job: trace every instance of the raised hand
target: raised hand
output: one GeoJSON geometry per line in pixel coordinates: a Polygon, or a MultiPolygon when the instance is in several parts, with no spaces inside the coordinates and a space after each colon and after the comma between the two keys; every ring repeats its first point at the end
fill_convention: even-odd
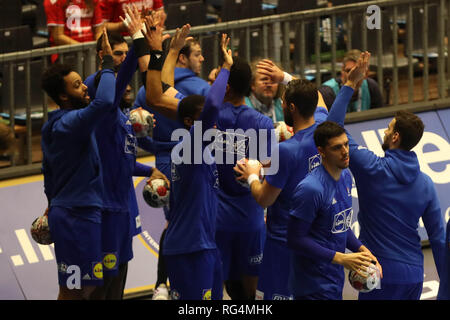
{"type": "Polygon", "coordinates": [[[349,87],[355,88],[360,86],[362,81],[367,77],[367,73],[369,68],[370,55],[372,55],[367,51],[363,52],[362,52],[356,64],[350,71],[347,76],[347,80],[346,85],[351,86],[349,87]]]}
{"type": "Polygon", "coordinates": [[[104,27],[102,33],[102,50],[103,56],[106,55],[111,55],[112,57],[112,49],[110,44],[109,41],[106,29],[106,27],[104,27]]]}
{"type": "Polygon", "coordinates": [[[230,41],[230,38],[226,35],[228,34],[222,34],[221,44],[221,48],[224,60],[222,67],[225,68],[229,70],[233,64],[233,60],[232,53],[231,49],[228,49],[228,45],[230,41]]]}
{"type": "Polygon", "coordinates": [[[172,49],[178,52],[183,48],[188,37],[187,37],[190,31],[191,26],[188,24],[184,24],[181,29],[179,28],[176,29],[176,33],[175,34],[172,38],[170,45],[170,49],[172,49]]]}
{"type": "Polygon", "coordinates": [[[264,76],[266,76],[270,78],[273,83],[280,83],[283,81],[284,77],[284,72],[270,60],[268,59],[264,59],[260,61],[259,61],[256,67],[256,72],[264,76]]]}
{"type": "Polygon", "coordinates": [[[125,12],[126,18],[124,19],[121,15],[120,18],[124,24],[127,29],[129,34],[133,35],[140,31],[142,27],[142,22],[141,15],[138,10],[136,6],[133,4],[130,6],[126,6],[125,8],[125,12]]]}
{"type": "Polygon", "coordinates": [[[145,26],[144,30],[141,30],[151,50],[158,50],[162,51],[162,47],[163,37],[162,33],[163,29],[158,23],[158,20],[154,18],[154,15],[150,15],[145,17],[145,26]]]}

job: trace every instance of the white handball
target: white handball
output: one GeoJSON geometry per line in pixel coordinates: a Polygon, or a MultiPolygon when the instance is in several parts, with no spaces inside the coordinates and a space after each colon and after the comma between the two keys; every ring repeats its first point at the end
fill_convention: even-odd
{"type": "Polygon", "coordinates": [[[132,124],[136,137],[140,138],[148,136],[152,137],[153,129],[153,118],[151,114],[146,110],[140,107],[130,111],[129,119],[132,124]]]}
{"type": "Polygon", "coordinates": [[[294,135],[293,130],[293,128],[287,125],[286,124],[284,121],[278,121],[280,122],[275,122],[274,125],[276,137],[278,142],[282,142],[289,139],[294,135]]]}
{"type": "Polygon", "coordinates": [[[146,184],[143,190],[143,196],[146,203],[150,206],[156,208],[160,208],[164,206],[169,204],[169,198],[170,194],[169,187],[164,179],[155,179],[146,184]]]}
{"type": "Polygon", "coordinates": [[[48,245],[53,243],[53,241],[51,237],[50,231],[48,223],[48,218],[46,214],[35,219],[32,224],[30,231],[31,234],[33,239],[38,243],[42,245],[48,245]]]}
{"type": "MultiPolygon", "coordinates": [[[[242,186],[247,188],[251,188],[250,187],[248,183],[247,180],[243,181],[244,180],[235,180],[242,186]]],[[[258,164],[259,162],[258,160],[250,159],[248,160],[248,164],[252,165],[254,164],[258,164]]],[[[261,168],[259,177],[260,179],[260,181],[262,181],[264,177],[264,171],[262,167],[261,168]]],[[[241,164],[245,162],[245,159],[240,159],[242,160],[237,161],[237,163],[241,164]]],[[[236,177],[237,177],[241,176],[237,172],[233,170],[236,177]]]]}
{"type": "Polygon", "coordinates": [[[360,272],[368,276],[365,278],[354,271],[350,271],[348,277],[350,283],[353,288],[360,292],[365,293],[369,292],[378,287],[380,282],[380,271],[375,264],[371,263],[368,268],[367,273],[362,271],[360,272]]]}

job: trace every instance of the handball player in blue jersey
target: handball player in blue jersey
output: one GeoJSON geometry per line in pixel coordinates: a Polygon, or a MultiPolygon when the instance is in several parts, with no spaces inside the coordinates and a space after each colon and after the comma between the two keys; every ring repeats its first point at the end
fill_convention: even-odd
{"type": "MultiPolygon", "coordinates": [[[[214,240],[217,208],[218,174],[214,159],[206,142],[194,140],[196,133],[200,132],[202,137],[204,132],[214,126],[225,95],[226,87],[233,60],[231,52],[226,50],[229,40],[226,35],[222,36],[222,50],[224,57],[222,68],[207,97],[196,95],[189,96],[180,101],[172,96],[164,94],[161,88],[161,69],[162,51],[161,30],[156,26],[151,27],[151,19],[148,19],[146,37],[152,51],[147,78],[146,89],[150,104],[154,105],[158,110],[165,110],[172,117],[176,111],[180,121],[190,130],[183,138],[179,145],[183,154],[183,161],[172,158],[172,176],[169,223],[164,241],[164,253],[171,286],[171,299],[198,300],[221,299],[223,291],[222,286],[222,272],[220,255],[214,240]],[[201,144],[200,153],[200,163],[195,162],[196,144],[201,144]],[[184,152],[190,152],[186,163],[184,152]]],[[[177,53],[183,45],[190,27],[186,25],[174,35],[165,64],[172,62],[173,53],[177,53]]]]}
{"type": "Polygon", "coordinates": [[[55,246],[56,261],[58,265],[59,291],[58,299],[90,299],[94,288],[103,284],[103,275],[101,231],[101,213],[104,206],[102,168],[95,136],[95,131],[109,112],[114,111],[115,79],[113,68],[112,51],[104,29],[102,47],[104,54],[100,79],[95,99],[89,103],[90,98],[80,76],[69,66],[57,64],[50,66],[42,75],[42,87],[51,98],[61,107],[49,113],[49,119],[42,128],[42,139],[44,186],[49,204],[49,225],[55,246]],[[67,283],[72,272],[69,270],[75,266],[79,268],[82,288],[72,287],[67,283]]]}
{"type": "Polygon", "coordinates": [[[215,143],[215,157],[217,162],[218,157],[223,160],[217,163],[220,183],[216,241],[222,255],[224,278],[227,292],[232,300],[251,300],[255,298],[257,284],[263,253],[265,234],[264,210],[254,199],[249,188],[240,184],[236,181],[233,168],[238,161],[248,157],[254,147],[258,145],[258,154],[251,156],[265,165],[269,165],[271,154],[271,145],[276,144],[275,135],[271,133],[274,129],[272,119],[245,105],[245,98],[250,89],[252,76],[249,64],[244,59],[236,58],[230,72],[230,77],[223,105],[220,110],[217,125],[221,140],[226,144],[215,143]],[[254,132],[256,136],[252,136],[248,132],[254,132]]]}
{"type": "MultiPolygon", "coordinates": [[[[148,64],[149,56],[145,40],[140,31],[142,25],[137,8],[133,7],[134,11],[127,7],[128,22],[127,28],[133,39],[133,46],[129,53],[127,44],[120,35],[114,35],[112,44],[113,55],[118,56],[117,52],[121,53],[120,57],[114,57],[115,68],[117,72],[116,91],[114,103],[114,111],[107,114],[104,125],[96,130],[96,137],[103,169],[104,197],[104,210],[102,214],[102,233],[104,285],[97,288],[92,297],[98,299],[121,299],[126,280],[128,261],[133,258],[132,245],[132,239],[139,227],[137,204],[132,176],[152,177],[150,179],[162,178],[167,180],[163,174],[158,170],[136,162],[136,138],[128,117],[120,107],[127,86],[135,72],[138,65],[138,57],[140,66],[148,64]]],[[[87,78],[85,82],[92,97],[96,95],[96,79],[98,72],[87,78]]],[[[99,55],[101,60],[103,52],[99,50],[99,55]]]]}
{"type": "MultiPolygon", "coordinates": [[[[421,297],[424,274],[421,240],[417,229],[420,217],[422,218],[431,246],[436,267],[439,277],[448,277],[449,270],[443,270],[445,255],[445,228],[440,206],[433,182],[429,176],[422,172],[415,152],[411,151],[419,142],[424,132],[424,125],[420,118],[408,111],[399,111],[386,128],[382,147],[385,152],[385,157],[379,157],[369,150],[358,145],[347,132],[350,143],[350,169],[355,179],[358,195],[359,207],[358,220],[360,228],[359,240],[376,255],[383,266],[384,276],[381,282],[381,289],[359,294],[359,299],[364,300],[372,299],[417,300],[421,297]]],[[[345,116],[345,108],[341,104],[330,111],[329,119],[343,125],[345,116]]],[[[353,91],[351,87],[343,86],[338,95],[343,100],[350,101],[353,91]]],[[[371,54],[366,52],[361,55],[360,60],[369,59],[371,54]]]]}
{"type": "MultiPolygon", "coordinates": [[[[284,299],[291,299],[292,295],[288,287],[290,260],[290,251],[287,245],[287,224],[293,191],[297,185],[304,177],[321,163],[321,158],[314,142],[313,135],[317,125],[325,121],[328,115],[325,103],[317,89],[312,83],[306,80],[298,80],[294,79],[288,83],[282,100],[282,105],[286,124],[294,128],[294,136],[288,140],[284,141],[277,146],[280,162],[279,169],[276,174],[266,176],[263,182],[252,178],[251,188],[252,194],[258,203],[263,207],[267,207],[267,231],[261,272],[258,283],[257,299],[273,300],[284,299]]],[[[269,60],[262,60],[258,65],[257,71],[275,82],[283,81],[285,77],[282,71],[269,60]]],[[[238,166],[235,170],[242,175],[238,179],[246,179],[260,171],[258,166],[247,163],[238,166]]],[[[364,66],[356,69],[348,76],[352,79],[362,76],[365,71],[364,66]]]]}
{"type": "Polygon", "coordinates": [[[298,184],[293,193],[288,226],[287,239],[288,245],[293,251],[289,284],[295,299],[316,300],[341,300],[345,277],[344,267],[362,274],[372,261],[377,261],[370,251],[358,241],[351,230],[352,204],[352,198],[351,194],[352,180],[348,167],[349,160],[348,147],[348,140],[344,129],[333,122],[327,121],[318,125],[314,133],[314,140],[323,163],[312,171],[298,184]],[[346,249],[356,253],[346,253],[346,249]]]}

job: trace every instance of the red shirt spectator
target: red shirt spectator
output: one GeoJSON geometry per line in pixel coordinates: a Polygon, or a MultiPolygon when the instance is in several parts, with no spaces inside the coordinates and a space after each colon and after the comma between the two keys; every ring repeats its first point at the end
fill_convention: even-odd
{"type": "Polygon", "coordinates": [[[139,12],[153,10],[155,11],[164,9],[163,0],[101,0],[101,5],[103,14],[103,18],[106,23],[107,21],[107,27],[108,31],[113,32],[123,32],[124,35],[126,35],[126,29],[121,21],[120,16],[125,18],[125,13],[124,9],[126,5],[132,4],[136,5],[139,12]]]}
{"type": "Polygon", "coordinates": [[[100,0],[44,0],[44,6],[47,17],[47,25],[49,29],[50,41],[51,45],[58,45],[71,44],[96,40],[101,33],[101,27],[103,20],[100,4],[100,0]]]}

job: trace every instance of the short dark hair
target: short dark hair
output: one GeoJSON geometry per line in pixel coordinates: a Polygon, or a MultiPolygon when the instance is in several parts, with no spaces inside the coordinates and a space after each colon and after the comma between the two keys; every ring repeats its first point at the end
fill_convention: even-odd
{"type": "MultiPolygon", "coordinates": [[[[107,32],[108,40],[110,44],[112,50],[114,50],[114,46],[118,44],[125,43],[126,43],[126,41],[123,36],[119,33],[115,32],[107,32]]],[[[102,46],[103,32],[100,37],[97,39],[96,48],[97,53],[102,50],[102,46]]]]}
{"type": "Polygon", "coordinates": [[[228,84],[232,90],[233,93],[239,97],[248,96],[250,93],[252,77],[252,72],[249,63],[245,59],[238,57],[233,57],[233,65],[231,66],[230,73],[228,81],[228,84]]]}
{"type": "Polygon", "coordinates": [[[318,94],[316,85],[310,81],[303,79],[296,79],[289,82],[285,89],[284,98],[287,105],[294,104],[298,112],[303,118],[307,119],[314,115],[317,106],[318,100],[318,94]]]}
{"type": "Polygon", "coordinates": [[[191,54],[192,50],[191,51],[192,46],[197,45],[197,44],[200,45],[200,42],[196,39],[190,39],[188,40],[187,40],[182,48],[179,52],[178,57],[182,54],[186,56],[188,59],[191,54]]]}
{"type": "Polygon", "coordinates": [[[314,140],[316,147],[321,147],[323,148],[327,146],[329,140],[332,138],[338,137],[345,133],[345,129],[338,124],[334,122],[330,121],[326,121],[318,125],[314,132],[314,140]]]}
{"type": "Polygon", "coordinates": [[[400,148],[409,151],[417,145],[423,135],[424,129],[424,125],[422,121],[419,117],[412,113],[405,110],[401,110],[396,113],[395,117],[396,121],[393,130],[394,132],[398,132],[400,136],[400,148]]]}
{"type": "Polygon", "coordinates": [[[185,117],[189,117],[195,120],[194,117],[198,110],[201,110],[205,102],[205,97],[201,95],[189,95],[181,100],[179,104],[177,115],[178,120],[182,123],[184,123],[184,119],[185,117]]]}
{"type": "Polygon", "coordinates": [[[66,93],[66,85],[64,79],[68,74],[75,71],[73,67],[68,64],[63,64],[57,63],[52,65],[43,73],[41,81],[41,86],[44,91],[54,100],[56,104],[60,105],[61,101],[58,95],[66,93]]]}

